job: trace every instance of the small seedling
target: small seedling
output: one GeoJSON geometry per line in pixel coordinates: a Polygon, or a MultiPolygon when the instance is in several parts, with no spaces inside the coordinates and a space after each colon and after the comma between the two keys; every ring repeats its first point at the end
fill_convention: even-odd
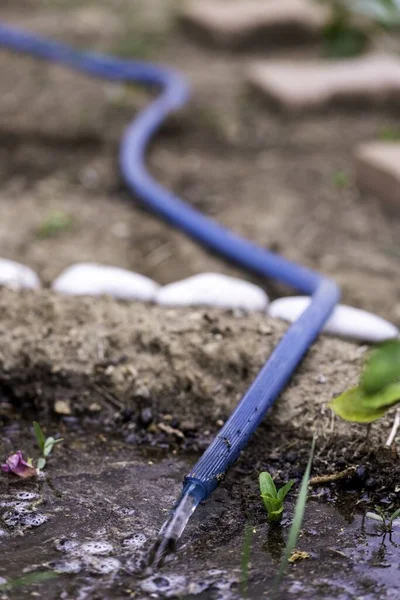
{"type": "Polygon", "coordinates": [[[38,229],[37,235],[40,239],[44,239],[56,237],[63,233],[69,231],[73,228],[74,222],[72,216],[62,211],[52,211],[41,224],[38,229]]]}
{"type": "Polygon", "coordinates": [[[337,170],[333,172],[332,177],[332,182],[335,188],[340,189],[345,189],[350,187],[351,183],[351,179],[350,175],[347,171],[341,170],[337,170]]]}
{"type": "Polygon", "coordinates": [[[400,140],[400,130],[396,127],[386,126],[384,126],[379,130],[377,138],[382,141],[392,142],[396,142],[400,140]]]}
{"type": "Polygon", "coordinates": [[[316,436],[314,435],[307,465],[302,481],[297,501],[295,507],[294,516],[285,550],[280,566],[279,570],[274,580],[271,591],[270,598],[274,596],[276,591],[282,580],[290,558],[295,549],[300,532],[304,516],[305,508],[307,500],[307,493],[313,459],[315,447],[316,436]]]}
{"type": "Polygon", "coordinates": [[[282,487],[278,491],[271,476],[268,472],[262,472],[259,476],[259,484],[261,493],[261,497],[267,511],[269,522],[278,522],[282,519],[285,498],[295,482],[293,481],[288,482],[282,487]]]}
{"type": "Polygon", "coordinates": [[[330,405],[333,411],[344,420],[361,423],[370,423],[384,416],[388,410],[400,402],[400,340],[395,340],[386,343],[372,353],[367,362],[360,379],[359,385],[346,391],[339,396],[333,399],[330,405]]]}
{"type": "Polygon", "coordinates": [[[367,512],[366,515],[367,518],[372,519],[379,522],[385,534],[386,533],[391,533],[394,524],[400,523],[400,519],[397,518],[400,517],[400,508],[396,509],[388,518],[380,507],[375,507],[376,512],[367,512]]]}
{"type": "Polygon", "coordinates": [[[35,421],[33,424],[35,437],[38,445],[41,451],[42,456],[38,458],[37,463],[37,470],[43,470],[46,464],[47,459],[51,453],[55,445],[56,445],[63,441],[63,438],[56,439],[53,437],[48,437],[46,438],[39,424],[35,421]]]}

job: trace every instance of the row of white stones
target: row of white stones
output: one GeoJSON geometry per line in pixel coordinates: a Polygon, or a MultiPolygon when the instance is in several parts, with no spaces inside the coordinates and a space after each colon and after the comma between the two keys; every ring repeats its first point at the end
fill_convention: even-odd
{"type": "MultiPolygon", "coordinates": [[[[89,295],[93,296],[108,295],[118,299],[146,301],[169,306],[207,306],[228,309],[243,309],[247,311],[265,311],[269,316],[291,322],[295,321],[311,302],[310,297],[302,296],[281,298],[270,303],[267,294],[259,287],[246,281],[216,273],[205,273],[193,276],[181,281],[162,286],[142,275],[125,269],[92,263],[79,263],[66,268],[53,283],[51,288],[60,293],[71,295],[89,295]]],[[[379,342],[399,336],[399,330],[391,323],[374,314],[350,306],[338,305],[325,326],[323,331],[336,335],[368,342],[379,342]]],[[[0,258],[0,284],[15,289],[28,288],[32,289],[39,288],[41,284],[38,276],[33,270],[21,264],[0,258]]]]}

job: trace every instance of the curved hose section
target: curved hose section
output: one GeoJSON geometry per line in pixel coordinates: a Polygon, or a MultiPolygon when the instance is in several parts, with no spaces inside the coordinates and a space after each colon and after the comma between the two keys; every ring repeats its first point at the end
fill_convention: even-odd
{"type": "Polygon", "coordinates": [[[322,328],[339,299],[339,291],[335,283],[313,271],[257,246],[224,228],[188,205],[153,179],[146,169],[145,158],[148,144],[168,115],[182,106],[188,99],[188,88],[184,79],[176,71],[139,62],[122,60],[90,52],[79,52],[65,45],[52,42],[11,27],[0,25],[0,45],[18,52],[28,53],[36,57],[60,63],[89,75],[114,81],[133,82],[156,86],[162,90],[161,95],[139,114],[126,130],[120,147],[120,165],[123,176],[129,188],[152,211],[202,244],[244,268],[259,275],[273,278],[291,286],[304,293],[312,295],[312,303],[288,330],[218,435],[186,478],[184,490],[195,498],[196,504],[208,496],[218,484],[225,472],[236,459],[288,380],[303,356],[322,328]]]}

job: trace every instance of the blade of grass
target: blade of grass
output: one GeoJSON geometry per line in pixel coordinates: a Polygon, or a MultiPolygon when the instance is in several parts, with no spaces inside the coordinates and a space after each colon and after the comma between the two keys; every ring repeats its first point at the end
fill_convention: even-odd
{"type": "Polygon", "coordinates": [[[242,551],[241,566],[241,587],[243,596],[247,596],[248,582],[248,576],[251,547],[252,538],[255,531],[252,525],[246,526],[243,547],[242,551]]]}
{"type": "Polygon", "coordinates": [[[311,468],[315,449],[316,436],[314,435],[312,442],[308,463],[303,477],[301,486],[295,508],[294,518],[289,533],[289,535],[284,554],[277,574],[272,585],[271,594],[271,598],[273,597],[282,580],[291,555],[296,546],[302,523],[307,499],[308,484],[310,477],[311,468]]]}
{"type": "Polygon", "coordinates": [[[33,573],[16,578],[0,585],[0,591],[6,591],[15,588],[33,584],[38,583],[45,582],[56,578],[59,576],[54,572],[47,571],[41,572],[33,573]]]}

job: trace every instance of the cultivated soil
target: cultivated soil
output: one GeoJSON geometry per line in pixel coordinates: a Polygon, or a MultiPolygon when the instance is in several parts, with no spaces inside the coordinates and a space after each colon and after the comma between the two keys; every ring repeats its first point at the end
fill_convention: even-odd
{"type": "MultiPolygon", "coordinates": [[[[241,557],[246,525],[253,525],[248,597],[267,598],[287,537],[298,487],[307,462],[313,433],[319,433],[312,475],[329,475],[354,467],[343,480],[313,485],[298,548],[310,556],[291,565],[277,598],[392,600],[397,598],[400,576],[398,556],[399,529],[386,536],[364,513],[377,505],[390,512],[399,507],[399,460],[395,449],[384,448],[393,414],[373,425],[367,440],[365,428],[333,420],[327,403],[357,381],[368,347],[324,336],[313,346],[282,396],[224,482],[194,516],[175,555],[159,572],[143,572],[143,559],[181,489],[182,478],[209,443],[288,327],[263,315],[203,309],[168,309],[107,299],[58,297],[49,290],[20,293],[2,289],[0,293],[0,458],[21,448],[28,457],[37,455],[31,424],[38,419],[48,435],[60,434],[64,440],[48,461],[46,480],[29,481],[3,476],[0,480],[0,579],[34,578],[3,592],[5,598],[41,597],[50,599],[163,598],[235,599],[240,597],[241,557]],[[257,474],[267,468],[282,484],[292,477],[296,483],[281,527],[269,528],[259,496],[257,474]],[[56,579],[41,583],[34,579],[41,572],[57,573],[56,579]]],[[[271,112],[249,93],[242,81],[247,62],[263,52],[233,54],[210,50],[195,44],[176,28],[173,13],[179,3],[166,0],[76,2],[35,0],[2,1],[0,19],[81,47],[169,64],[182,70],[193,84],[193,102],[168,122],[150,150],[149,161],[152,174],[194,206],[257,243],[333,277],[342,286],[344,301],[400,323],[400,218],[356,186],[352,178],[351,158],[354,145],[397,130],[398,117],[385,111],[339,111],[293,119],[271,112]]],[[[291,292],[275,282],[261,281],[218,259],[145,211],[127,191],[118,171],[118,143],[124,128],[151,96],[141,89],[91,80],[55,66],[0,52],[0,256],[25,263],[38,271],[46,289],[63,268],[78,261],[93,261],[129,268],[165,284],[202,271],[217,271],[246,278],[265,288],[272,298],[291,292]],[[44,227],[56,210],[68,216],[70,225],[53,236],[43,235],[44,227]]],[[[318,46],[297,51],[297,56],[318,55],[318,46]]]]}

